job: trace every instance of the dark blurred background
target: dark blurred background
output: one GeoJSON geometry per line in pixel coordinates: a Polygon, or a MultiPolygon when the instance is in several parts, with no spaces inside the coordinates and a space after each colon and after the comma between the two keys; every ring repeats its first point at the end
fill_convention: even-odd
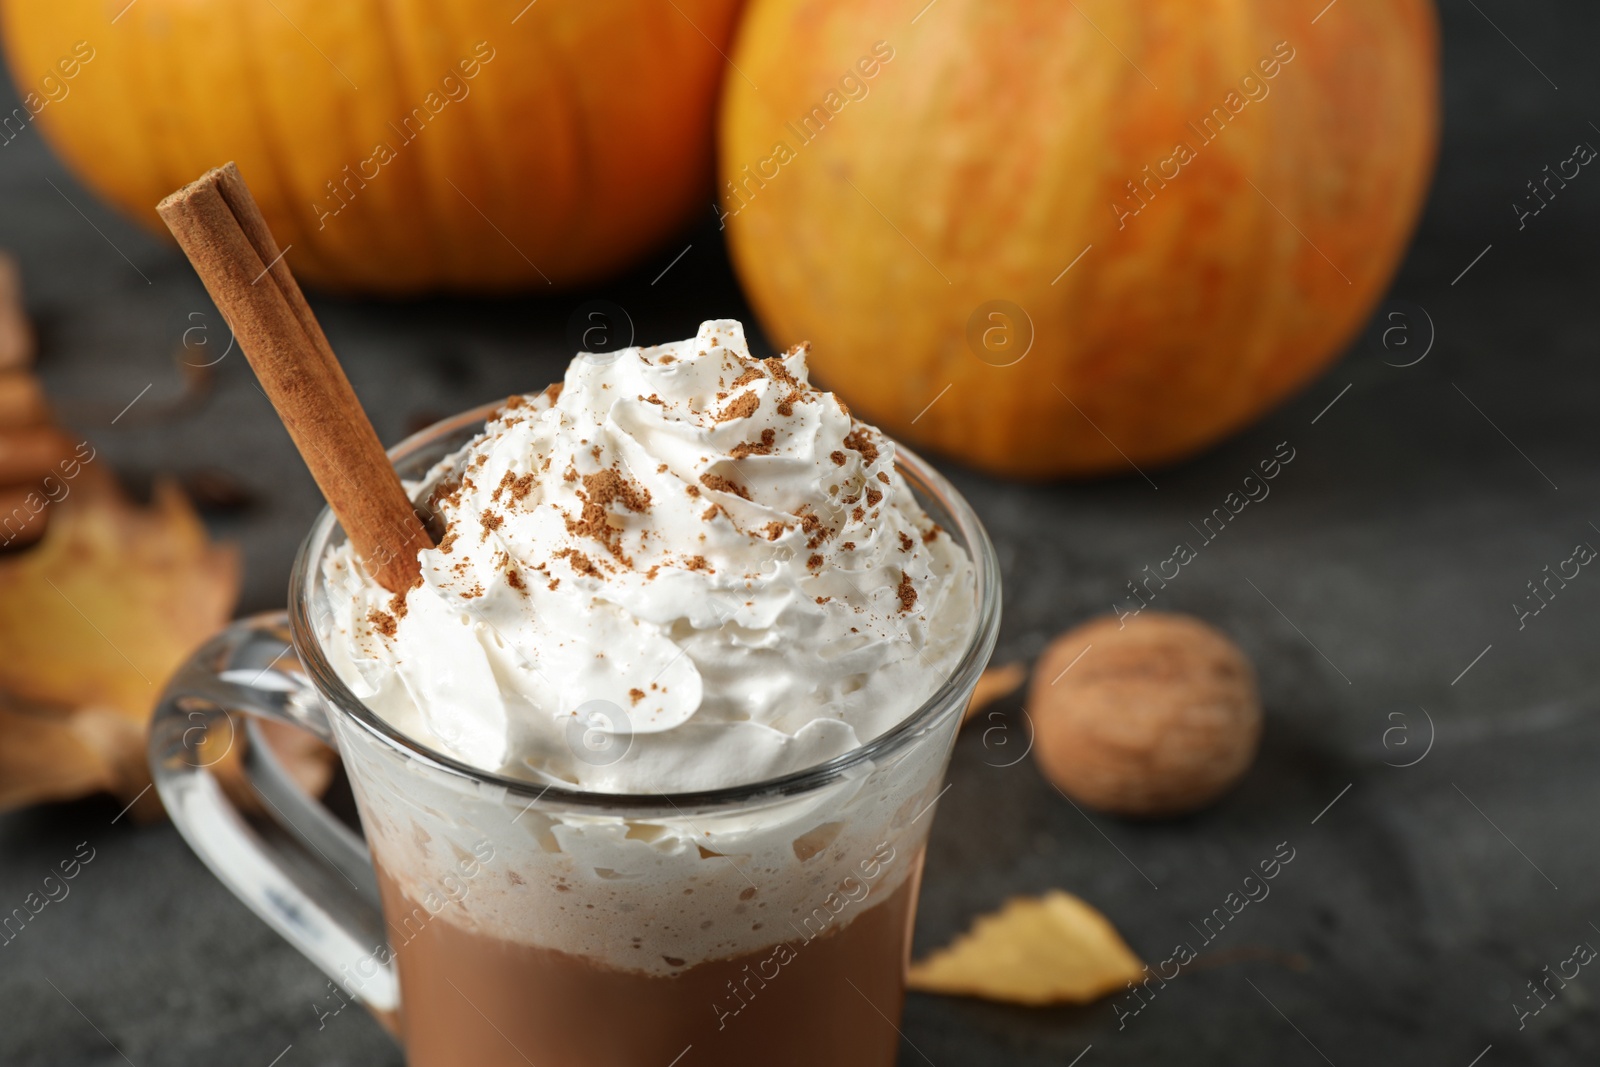
{"type": "MultiPolygon", "coordinates": [[[[906,1064],[1274,1063],[1592,1064],[1600,1060],[1599,982],[1587,969],[1519,1029],[1528,983],[1600,937],[1600,774],[1600,577],[1585,572],[1521,630],[1512,603],[1581,541],[1600,546],[1600,364],[1600,179],[1586,170],[1521,231],[1512,204],[1580,141],[1600,145],[1600,10],[1594,4],[1443,0],[1445,131],[1437,180],[1413,247],[1368,336],[1302,394],[1254,427],[1178,469],[1088,484],[1015,486],[941,463],[991,527],[1005,572],[1006,615],[996,662],[1031,658],[1064,627],[1109,610],[1129,579],[1157,560],[1281,441],[1296,451],[1267,500],[1242,514],[1155,606],[1195,613],[1231,633],[1258,665],[1268,714],[1264,750],[1244,784],[1214,809],[1186,820],[1141,825],[1074,811],[1024,759],[1020,696],[1009,699],[1010,747],[976,730],[962,737],[929,852],[916,949],[936,947],[1011,894],[1066,887],[1105,911],[1144,959],[1158,960],[1282,841],[1297,851],[1267,900],[1245,911],[1195,965],[1120,1029],[1110,1004],[1039,1011],[912,995],[904,1023],[906,1064]],[[1385,348],[1382,331],[1405,325],[1410,346],[1385,348]]],[[[101,798],[0,817],[0,911],[10,911],[79,840],[97,853],[65,899],[0,949],[0,1064],[220,1064],[295,1064],[400,1063],[399,1051],[357,1010],[317,1022],[325,979],[209,875],[169,825],[111,824],[121,805],[101,798]]],[[[137,493],[161,473],[181,476],[200,500],[213,533],[244,548],[243,612],[281,607],[291,558],[321,499],[238,354],[218,362],[209,381],[185,380],[175,359],[188,329],[208,326],[214,355],[227,330],[181,256],[104,208],[67,174],[32,128],[0,150],[0,244],[21,259],[28,308],[40,331],[40,371],[66,425],[91,440],[137,493]]],[[[748,318],[708,206],[705,220],[613,285],[543,300],[312,301],[387,444],[443,415],[558,378],[570,351],[569,320],[586,299],[625,307],[641,344],[688,337],[704,317],[748,318]]]]}

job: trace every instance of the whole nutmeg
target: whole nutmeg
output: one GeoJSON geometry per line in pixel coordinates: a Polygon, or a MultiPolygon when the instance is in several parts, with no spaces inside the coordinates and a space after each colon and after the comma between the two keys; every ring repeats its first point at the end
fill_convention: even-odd
{"type": "Polygon", "coordinates": [[[1029,703],[1036,732],[1034,755],[1045,775],[1070,797],[1099,810],[1127,816],[1163,816],[1193,811],[1213,801],[1234,785],[1252,762],[1261,734],[1262,714],[1254,673],[1242,650],[1214,628],[1189,616],[1146,611],[1124,622],[1110,616],[1094,619],[1058,637],[1038,660],[1030,686],[1029,703]]]}

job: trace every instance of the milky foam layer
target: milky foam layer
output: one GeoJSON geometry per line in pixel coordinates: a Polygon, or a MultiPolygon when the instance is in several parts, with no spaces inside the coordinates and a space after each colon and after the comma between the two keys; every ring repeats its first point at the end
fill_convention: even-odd
{"type": "Polygon", "coordinates": [[[388,915],[391,938],[408,939],[416,921],[442,921],[491,938],[559,951],[625,971],[670,977],[696,965],[840,931],[916,876],[946,755],[960,718],[959,703],[895,756],[856,766],[847,776],[798,796],[766,796],[739,806],[707,809],[688,804],[629,817],[572,810],[556,802],[483,787],[415,760],[342,717],[334,719],[341,751],[360,802],[364,830],[376,860],[407,900],[400,912],[388,915]]]}
{"type": "Polygon", "coordinates": [[[823,762],[879,736],[917,708],[953,670],[976,624],[973,565],[964,550],[929,520],[893,467],[893,443],[808,382],[804,345],[772,360],[751,359],[740,323],[714,320],[689,341],[575,359],[559,387],[509,401],[476,439],[434,471],[423,486],[446,530],[437,548],[421,552],[422,582],[395,598],[367,578],[346,547],[330,555],[324,573],[334,611],[322,628],[329,659],[355,694],[401,731],[486,770],[600,791],[642,793],[704,789],[762,780],[823,762]]]}

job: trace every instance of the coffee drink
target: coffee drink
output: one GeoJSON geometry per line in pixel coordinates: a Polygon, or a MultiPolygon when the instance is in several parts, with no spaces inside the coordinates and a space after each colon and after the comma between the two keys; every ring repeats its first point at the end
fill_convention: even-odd
{"type": "MultiPolygon", "coordinates": [[[[394,948],[406,1000],[400,1024],[412,1067],[513,1067],[533,1061],[543,1067],[684,1063],[715,1067],[892,1064],[900,1040],[895,1027],[903,996],[903,968],[915,907],[915,874],[883,898],[861,899],[856,913],[790,932],[788,938],[744,955],[681,966],[666,974],[626,970],[591,958],[475,933],[444,921],[424,926],[394,948]]],[[[422,908],[384,879],[385,908],[392,914],[412,915],[422,908]]]]}
{"type": "Polygon", "coordinates": [[[320,647],[350,693],[425,754],[403,758],[373,731],[339,730],[376,866],[401,990],[400,1027],[413,1065],[819,1064],[884,1067],[895,1059],[906,957],[930,809],[964,701],[945,684],[960,664],[967,672],[978,619],[976,566],[965,546],[927,515],[896,466],[894,444],[808,380],[804,346],[769,360],[751,359],[738,322],[713,321],[686,342],[575,359],[560,386],[506,402],[476,438],[410,488],[437,526],[437,547],[420,552],[421,582],[397,596],[372,581],[347,547],[322,559],[320,647]],[[941,712],[912,720],[932,700],[941,712]]]}

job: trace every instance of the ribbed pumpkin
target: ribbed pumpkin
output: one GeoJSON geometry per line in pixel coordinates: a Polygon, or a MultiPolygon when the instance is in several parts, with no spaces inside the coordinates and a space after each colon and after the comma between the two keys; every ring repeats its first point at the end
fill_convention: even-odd
{"type": "Polygon", "coordinates": [[[1420,210],[1435,154],[1438,123],[1437,25],[1429,0],[1343,0],[1327,5],[1276,0],[934,0],[754,0],[739,31],[721,122],[721,193],[736,269],[768,332],[781,344],[809,338],[819,377],[889,432],[992,471],[1027,477],[1125,472],[1182,458],[1246,424],[1326,365],[1360,326],[1389,282],[1420,210]]]}
{"type": "Polygon", "coordinates": [[[162,233],[152,208],[161,197],[227,159],[235,159],[298,275],[326,286],[390,293],[430,289],[485,290],[570,284],[592,279],[636,260],[699,209],[712,165],[712,128],[723,57],[742,0],[678,0],[664,4],[590,0],[270,0],[3,0],[3,30],[11,71],[44,133],[83,180],[117,206],[162,233]],[[81,40],[92,55],[68,80],[57,66],[81,40]]]}

